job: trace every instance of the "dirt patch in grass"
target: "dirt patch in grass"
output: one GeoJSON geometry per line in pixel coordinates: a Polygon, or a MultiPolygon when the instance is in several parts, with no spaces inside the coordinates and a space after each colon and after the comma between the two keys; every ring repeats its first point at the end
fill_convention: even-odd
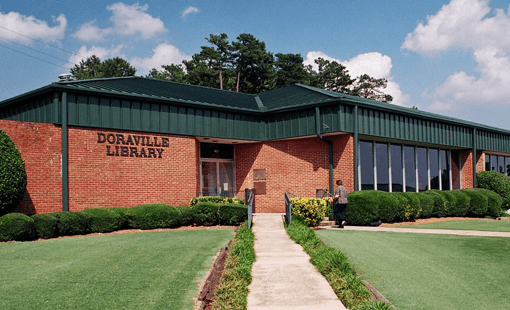
{"type": "Polygon", "coordinates": [[[436,218],[418,219],[413,221],[394,223],[384,223],[379,226],[382,227],[390,227],[403,226],[418,225],[432,223],[449,221],[466,220],[471,220],[490,221],[494,221],[494,219],[479,218],[461,217],[446,217],[442,218],[436,218]]]}

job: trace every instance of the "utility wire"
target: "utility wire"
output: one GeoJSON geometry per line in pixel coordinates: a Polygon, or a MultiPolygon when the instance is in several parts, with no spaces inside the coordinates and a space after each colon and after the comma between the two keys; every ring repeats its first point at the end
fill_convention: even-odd
{"type": "Polygon", "coordinates": [[[20,53],[25,55],[39,60],[56,66],[61,67],[67,70],[70,70],[70,68],[65,67],[61,65],[53,63],[37,57],[31,55],[17,50],[6,46],[1,44],[0,45],[0,46],[13,51],[20,53]]]}
{"type": "Polygon", "coordinates": [[[5,38],[0,36],[0,39],[2,39],[13,43],[35,51],[45,55],[49,56],[58,60],[64,61],[67,65],[67,63],[73,65],[75,65],[74,64],[68,61],[54,56],[48,53],[43,52],[36,49],[11,40],[5,38]]]}

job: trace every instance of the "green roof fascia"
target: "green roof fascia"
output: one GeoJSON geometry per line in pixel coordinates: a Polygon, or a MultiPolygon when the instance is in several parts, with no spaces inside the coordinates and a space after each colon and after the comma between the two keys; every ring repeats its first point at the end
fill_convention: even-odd
{"type": "Polygon", "coordinates": [[[20,102],[29,98],[34,97],[48,93],[51,93],[54,89],[51,84],[48,85],[44,86],[20,95],[6,99],[2,101],[0,101],[0,108],[14,104],[18,102],[20,102]]]}

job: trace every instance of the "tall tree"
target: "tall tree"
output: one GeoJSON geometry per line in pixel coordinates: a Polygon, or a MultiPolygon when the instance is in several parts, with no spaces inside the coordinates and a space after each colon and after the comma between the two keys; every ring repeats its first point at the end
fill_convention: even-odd
{"type": "Polygon", "coordinates": [[[314,78],[312,86],[318,87],[323,89],[346,93],[350,93],[349,87],[354,81],[350,76],[346,67],[335,61],[331,61],[321,58],[315,59],[315,62],[318,66],[318,71],[314,78]]]}
{"type": "Polygon", "coordinates": [[[177,65],[173,64],[169,65],[162,65],[163,70],[159,71],[155,68],[151,70],[147,77],[155,78],[156,79],[172,81],[182,83],[187,83],[187,76],[184,69],[182,64],[177,65]]]}
{"type": "Polygon", "coordinates": [[[387,79],[382,78],[378,79],[372,77],[367,74],[364,74],[356,79],[353,83],[351,89],[351,94],[354,95],[383,102],[391,102],[394,98],[390,95],[384,93],[381,89],[387,88],[387,79]]]}
{"type": "Polygon", "coordinates": [[[92,55],[85,60],[81,60],[79,64],[70,69],[71,74],[77,79],[86,79],[105,78],[129,76],[134,76],[136,72],[136,69],[130,65],[127,61],[119,57],[111,59],[106,59],[105,61],[101,61],[99,57],[92,55]]]}
{"type": "Polygon", "coordinates": [[[209,66],[210,67],[218,71],[219,77],[219,83],[220,89],[224,89],[224,71],[230,67],[231,67],[232,61],[231,57],[232,47],[229,42],[227,34],[223,33],[219,35],[210,34],[209,38],[205,38],[213,47],[202,46],[201,49],[200,55],[204,61],[208,62],[209,66]]]}
{"type": "Polygon", "coordinates": [[[303,63],[303,57],[299,54],[287,54],[279,53],[275,55],[276,59],[274,63],[275,73],[274,80],[275,88],[279,88],[291,85],[297,83],[308,84],[309,82],[308,76],[309,74],[303,63]]]}

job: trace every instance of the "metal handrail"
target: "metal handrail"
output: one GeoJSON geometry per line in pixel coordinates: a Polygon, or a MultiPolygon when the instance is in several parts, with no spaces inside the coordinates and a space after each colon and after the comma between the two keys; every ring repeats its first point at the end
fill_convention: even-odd
{"type": "Polygon", "coordinates": [[[248,227],[251,228],[252,224],[253,209],[254,193],[252,192],[250,192],[248,198],[245,203],[248,207],[248,227]]]}
{"type": "Polygon", "coordinates": [[[291,211],[291,197],[289,196],[295,197],[295,195],[287,191],[284,194],[285,201],[286,207],[286,214],[285,218],[288,225],[290,225],[292,220],[291,211]]]}

